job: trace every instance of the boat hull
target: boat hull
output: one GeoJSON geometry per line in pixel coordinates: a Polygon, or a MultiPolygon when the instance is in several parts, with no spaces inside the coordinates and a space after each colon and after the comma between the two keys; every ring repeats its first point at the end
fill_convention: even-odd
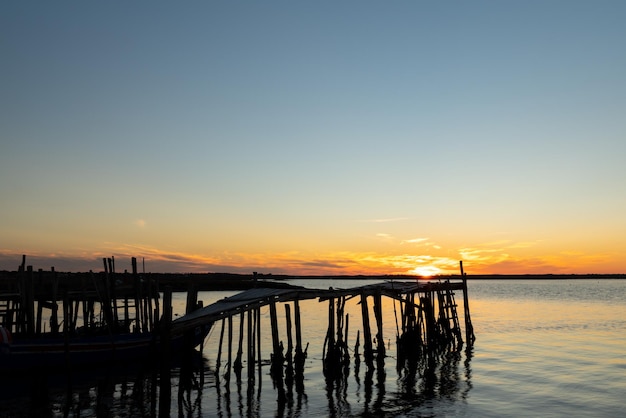
{"type": "MultiPolygon", "coordinates": [[[[69,338],[45,336],[29,339],[13,338],[12,344],[3,344],[0,348],[0,374],[19,372],[72,369],[81,367],[123,363],[158,358],[162,351],[163,345],[159,336],[152,333],[129,333],[125,334],[86,336],[69,338]]],[[[202,326],[186,334],[171,335],[169,351],[173,354],[178,353],[186,347],[191,348],[195,347],[201,343],[209,332],[210,326],[202,326]]]]}

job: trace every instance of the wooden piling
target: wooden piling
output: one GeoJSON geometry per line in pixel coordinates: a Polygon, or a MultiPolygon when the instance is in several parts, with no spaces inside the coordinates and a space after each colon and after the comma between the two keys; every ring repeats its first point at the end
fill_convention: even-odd
{"type": "Polygon", "coordinates": [[[460,270],[462,278],[463,287],[464,307],[464,316],[465,322],[466,338],[467,348],[470,349],[476,339],[474,333],[470,315],[469,302],[466,274],[463,269],[463,263],[461,259],[459,262],[460,266],[460,270]]]}
{"type": "Polygon", "coordinates": [[[164,356],[167,354],[169,355],[171,336],[172,308],[172,289],[169,285],[164,289],[163,308],[163,315],[161,321],[161,331],[162,345],[161,350],[164,356]]]}
{"type": "Polygon", "coordinates": [[[58,315],[57,295],[58,289],[58,277],[53,266],[51,269],[52,279],[52,294],[51,298],[52,298],[51,302],[52,304],[50,320],[50,326],[52,334],[57,334],[59,330],[58,315]]]}
{"type": "Polygon", "coordinates": [[[380,293],[376,293],[374,296],[374,312],[377,325],[377,337],[376,335],[377,343],[377,358],[380,359],[384,358],[386,355],[383,332],[382,309],[382,298],[380,293]]]}
{"type": "Polygon", "coordinates": [[[251,308],[248,312],[247,332],[248,338],[247,336],[248,350],[247,348],[248,357],[247,361],[249,386],[250,386],[250,382],[254,382],[254,348],[255,344],[253,332],[253,312],[251,308]]]}
{"type": "Polygon", "coordinates": [[[34,301],[34,290],[33,267],[28,265],[27,269],[27,273],[24,278],[24,302],[23,309],[25,309],[26,333],[31,336],[35,334],[35,324],[34,301]]]}
{"type": "Polygon", "coordinates": [[[327,353],[334,351],[335,339],[335,311],[334,302],[335,298],[329,298],[328,317],[328,328],[326,337],[328,346],[327,347],[327,353]]]}
{"type": "Polygon", "coordinates": [[[427,291],[421,299],[422,310],[424,314],[424,319],[426,330],[426,337],[429,349],[433,349],[437,346],[438,339],[436,327],[436,322],[434,312],[434,306],[432,302],[433,297],[432,295],[433,291],[427,291]]]}
{"type": "Polygon", "coordinates": [[[141,282],[137,272],[137,264],[136,259],[134,256],[132,259],[132,272],[134,293],[135,313],[136,328],[137,332],[145,329],[145,325],[143,321],[142,311],[142,307],[141,282]]]}
{"type": "Polygon", "coordinates": [[[287,368],[287,379],[292,379],[293,373],[293,349],[292,332],[291,311],[291,307],[289,304],[285,304],[286,327],[287,341],[287,350],[286,354],[287,368]]]}
{"type": "Polygon", "coordinates": [[[280,374],[282,377],[283,357],[282,350],[281,350],[279,338],[276,307],[274,300],[269,303],[270,309],[270,313],[271,329],[273,352],[271,364],[271,369],[273,374],[280,374]]]}
{"type": "Polygon", "coordinates": [[[217,377],[219,377],[219,372],[221,365],[221,356],[222,352],[223,340],[225,328],[225,319],[222,319],[220,335],[218,349],[217,360],[216,358],[215,375],[217,377]]]}
{"type": "Polygon", "coordinates": [[[171,380],[170,382],[171,372],[170,364],[171,358],[170,348],[171,336],[172,308],[172,288],[168,286],[164,289],[163,308],[163,315],[160,322],[161,350],[160,388],[159,405],[159,417],[170,417],[171,393],[171,380]]]}
{"type": "Polygon", "coordinates": [[[232,363],[232,346],[233,330],[233,326],[232,315],[230,315],[226,318],[228,318],[228,356],[227,369],[225,377],[226,383],[230,382],[231,371],[232,363]]]}
{"type": "Polygon", "coordinates": [[[365,361],[368,366],[373,366],[373,355],[372,340],[369,319],[369,311],[367,301],[367,297],[365,294],[361,294],[361,306],[363,325],[363,345],[364,357],[365,361]]]}
{"type": "Polygon", "coordinates": [[[113,313],[114,329],[117,330],[119,322],[118,310],[117,305],[117,287],[116,283],[115,270],[114,257],[110,257],[108,259],[110,278],[109,287],[110,296],[112,305],[113,313]]]}
{"type": "Polygon", "coordinates": [[[302,351],[302,339],[301,322],[299,302],[296,298],[294,301],[295,331],[296,337],[295,355],[294,358],[294,374],[297,382],[303,380],[303,373],[306,356],[306,352],[302,351]]]}
{"type": "Polygon", "coordinates": [[[190,283],[187,290],[186,309],[186,314],[188,314],[196,310],[197,306],[198,291],[197,288],[194,283],[190,283]]]}
{"type": "Polygon", "coordinates": [[[240,311],[239,330],[238,351],[233,366],[238,382],[241,378],[242,362],[243,349],[244,327],[244,322],[245,318],[243,310],[241,313],[240,311]]]}
{"type": "Polygon", "coordinates": [[[261,308],[257,307],[255,310],[256,325],[257,329],[256,333],[257,343],[257,356],[258,360],[257,364],[258,368],[258,378],[259,382],[258,389],[261,390],[262,374],[262,369],[261,338],[261,308]]]}

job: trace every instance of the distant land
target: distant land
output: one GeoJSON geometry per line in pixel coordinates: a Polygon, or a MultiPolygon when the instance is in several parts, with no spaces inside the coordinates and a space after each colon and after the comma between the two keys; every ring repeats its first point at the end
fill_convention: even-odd
{"type": "MultiPolygon", "coordinates": [[[[290,281],[292,285],[298,285],[298,281],[331,280],[353,280],[357,281],[384,280],[404,281],[421,280],[441,281],[450,280],[461,280],[461,275],[441,275],[424,277],[411,275],[307,275],[255,274],[216,273],[139,273],[137,276],[157,281],[161,289],[168,285],[174,291],[186,291],[191,285],[200,291],[223,290],[243,290],[255,287],[289,287],[286,281],[290,281]]],[[[497,274],[489,275],[474,275],[466,274],[466,280],[567,280],[578,279],[582,280],[621,279],[626,279],[626,274],[534,274],[512,275],[497,274]]],[[[71,288],[82,286],[85,282],[89,283],[93,280],[90,272],[66,272],[32,271],[34,280],[42,284],[51,280],[53,274],[59,281],[71,288]]],[[[12,282],[18,281],[21,274],[17,271],[0,271],[0,291],[12,282]]],[[[132,277],[132,273],[125,271],[113,273],[116,280],[126,282],[132,277]]],[[[105,276],[105,271],[92,273],[96,276],[105,276]]]]}

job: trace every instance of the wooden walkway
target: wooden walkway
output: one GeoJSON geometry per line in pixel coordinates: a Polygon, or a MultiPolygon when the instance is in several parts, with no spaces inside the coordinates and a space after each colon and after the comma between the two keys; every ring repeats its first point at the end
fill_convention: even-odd
{"type": "MultiPolygon", "coordinates": [[[[299,302],[314,299],[328,303],[328,328],[323,350],[324,372],[327,378],[338,378],[350,362],[350,352],[346,342],[348,331],[348,315],[343,313],[346,301],[357,297],[361,306],[363,338],[363,356],[367,366],[373,368],[375,360],[380,365],[385,356],[383,326],[382,297],[390,298],[400,305],[400,315],[396,317],[398,366],[415,361],[428,353],[459,350],[464,346],[463,329],[468,349],[475,340],[469,310],[466,281],[464,277],[456,282],[415,281],[401,282],[390,281],[345,289],[310,289],[296,286],[282,289],[266,288],[251,289],[190,312],[172,322],[172,328],[178,332],[196,330],[200,325],[222,323],[217,351],[216,374],[220,369],[225,330],[228,330],[226,351],[228,358],[226,363],[225,378],[230,381],[231,367],[239,380],[242,367],[245,336],[249,379],[254,379],[253,365],[258,364],[260,374],[261,331],[260,308],[269,305],[272,337],[271,370],[272,377],[278,381],[280,387],[285,371],[288,379],[301,380],[308,346],[303,348],[299,302]],[[287,321],[287,351],[278,337],[277,303],[285,305],[287,321]],[[460,323],[455,296],[457,292],[463,292],[464,326],[460,323]],[[233,317],[239,317],[239,341],[233,341],[233,317]],[[295,345],[293,339],[291,309],[292,305],[294,310],[295,328],[295,345]],[[370,325],[370,301],[374,315],[375,328],[370,325]],[[237,344],[236,359],[232,358],[233,344],[237,344]]],[[[360,333],[359,329],[354,350],[355,361],[359,361],[360,333]]]]}
{"type": "Polygon", "coordinates": [[[435,353],[460,350],[464,346],[471,347],[475,341],[470,315],[466,278],[461,264],[461,274],[458,280],[438,280],[389,281],[344,289],[311,289],[281,284],[282,288],[253,288],[204,307],[197,303],[197,291],[193,282],[188,289],[186,314],[173,321],[171,317],[172,288],[159,289],[158,283],[139,274],[136,259],[132,258],[132,273],[115,274],[114,258],[103,259],[104,273],[80,276],[72,281],[61,280],[56,272],[33,271],[23,258],[16,280],[4,282],[0,294],[0,326],[16,336],[38,336],[47,333],[61,337],[79,332],[141,332],[158,333],[162,341],[169,341],[169,335],[190,335],[221,323],[216,369],[219,371],[224,338],[228,344],[226,377],[230,379],[231,367],[238,378],[242,368],[244,350],[247,354],[248,378],[254,379],[254,365],[261,369],[261,307],[269,306],[272,343],[271,360],[271,375],[281,381],[286,371],[288,379],[301,379],[308,347],[303,346],[300,301],[316,299],[327,304],[328,326],[323,348],[324,373],[328,379],[341,376],[352,357],[360,362],[360,348],[368,368],[373,368],[375,360],[379,369],[386,354],[383,315],[383,298],[392,298],[395,319],[398,368],[435,353]],[[355,298],[360,306],[361,324],[358,328],[354,350],[347,348],[349,316],[345,311],[346,301],[355,298]],[[287,324],[287,348],[279,338],[277,304],[284,305],[287,324]],[[463,312],[461,317],[455,297],[459,291],[463,295],[463,312]],[[233,317],[238,317],[238,340],[234,341],[233,317]],[[233,343],[237,343],[236,358],[232,359],[233,343]]]}

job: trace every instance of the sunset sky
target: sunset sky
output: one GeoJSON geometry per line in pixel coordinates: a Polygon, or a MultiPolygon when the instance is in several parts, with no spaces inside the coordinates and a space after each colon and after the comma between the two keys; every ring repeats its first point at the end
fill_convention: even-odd
{"type": "Polygon", "coordinates": [[[118,270],[130,269],[130,257],[145,258],[147,271],[315,274],[423,274],[456,273],[461,259],[468,273],[626,273],[626,1],[495,1],[170,1],[3,1],[0,10],[0,270],[16,270],[24,253],[33,267],[66,271],[101,270],[101,258],[115,256],[118,270]]]}

